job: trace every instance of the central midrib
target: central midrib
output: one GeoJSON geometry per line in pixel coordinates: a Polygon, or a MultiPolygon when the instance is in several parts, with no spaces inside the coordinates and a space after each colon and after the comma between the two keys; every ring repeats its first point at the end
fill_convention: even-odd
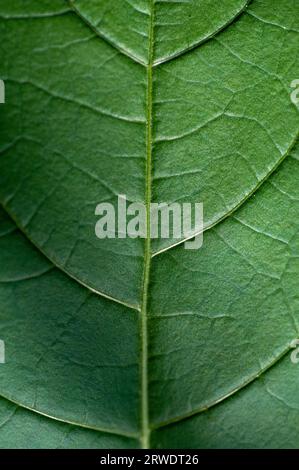
{"type": "Polygon", "coordinates": [[[152,196],[152,150],[153,104],[152,100],[153,88],[153,59],[154,37],[154,0],[150,0],[149,48],[147,70],[147,79],[146,104],[147,108],[146,115],[146,182],[145,193],[147,226],[146,231],[144,258],[144,265],[142,289],[141,314],[141,383],[141,437],[140,439],[142,448],[150,448],[149,408],[148,399],[148,336],[147,319],[148,291],[151,263],[151,244],[150,225],[151,221],[150,216],[150,207],[152,196]]]}

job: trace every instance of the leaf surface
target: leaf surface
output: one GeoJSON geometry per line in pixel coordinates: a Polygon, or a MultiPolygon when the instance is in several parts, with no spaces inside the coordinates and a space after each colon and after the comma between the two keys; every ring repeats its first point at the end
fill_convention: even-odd
{"type": "Polygon", "coordinates": [[[6,104],[0,108],[0,197],[4,208],[0,213],[0,336],[6,344],[6,363],[0,366],[0,441],[2,447],[289,447],[299,447],[296,429],[299,406],[293,393],[298,383],[296,366],[290,362],[291,341],[298,337],[298,186],[298,111],[290,99],[290,84],[297,74],[298,8],[296,0],[224,0],[217,9],[210,0],[173,1],[33,0],[0,0],[1,76],[6,85],[6,104]],[[99,239],[95,237],[95,206],[101,202],[116,202],[118,194],[125,194],[129,202],[182,202],[203,202],[205,219],[204,245],[199,251],[187,250],[177,240],[99,239]]]}

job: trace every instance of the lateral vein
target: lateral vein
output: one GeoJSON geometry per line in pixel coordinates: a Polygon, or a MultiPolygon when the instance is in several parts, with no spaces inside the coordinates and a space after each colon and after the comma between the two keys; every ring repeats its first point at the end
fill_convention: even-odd
{"type": "Polygon", "coordinates": [[[64,267],[60,265],[51,257],[35,242],[32,239],[26,230],[16,217],[13,215],[3,201],[0,201],[0,205],[7,214],[13,221],[17,228],[36,249],[48,260],[53,264],[53,266],[75,281],[79,284],[87,289],[94,294],[107,299],[114,302],[122,305],[128,308],[136,311],[140,311],[140,306],[138,305],[131,304],[111,296],[102,291],[100,291],[94,288],[78,278],[64,267]]]}
{"type": "Polygon", "coordinates": [[[178,416],[163,422],[158,423],[152,426],[152,431],[157,430],[193,417],[209,410],[222,403],[227,399],[233,396],[244,389],[249,386],[258,379],[271,369],[277,364],[294,348],[289,344],[283,351],[274,358],[271,362],[267,364],[262,368],[255,374],[251,376],[244,380],[241,384],[222,396],[217,399],[183,415],[178,416]]]}
{"type": "Polygon", "coordinates": [[[95,427],[87,424],[83,424],[78,422],[57,417],[53,416],[41,411],[37,410],[32,407],[20,403],[16,400],[8,397],[0,392],[0,398],[12,404],[21,409],[23,409],[33,413],[41,416],[50,420],[57,421],[61,423],[79,428],[88,429],[92,431],[105,433],[106,434],[112,434],[118,436],[129,438],[138,439],[137,435],[133,433],[125,432],[111,429],[102,427],[95,427]]]}

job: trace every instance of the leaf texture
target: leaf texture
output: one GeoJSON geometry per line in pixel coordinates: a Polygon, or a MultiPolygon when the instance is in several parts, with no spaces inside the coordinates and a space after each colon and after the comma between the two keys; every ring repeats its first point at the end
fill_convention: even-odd
{"type": "Polygon", "coordinates": [[[0,213],[0,336],[6,343],[6,363],[0,366],[0,447],[35,447],[86,448],[151,447],[207,448],[224,447],[298,447],[297,425],[299,414],[297,367],[290,362],[291,341],[298,337],[298,253],[299,188],[298,111],[290,99],[290,83],[297,77],[298,7],[296,0],[224,0],[218,8],[209,0],[126,0],[79,0],[0,0],[1,76],[6,85],[6,104],[0,108],[0,197],[3,208],[0,213]],[[97,239],[94,232],[96,205],[101,202],[116,202],[118,194],[126,194],[129,202],[203,202],[205,215],[204,245],[199,251],[187,250],[177,240],[97,239]]]}

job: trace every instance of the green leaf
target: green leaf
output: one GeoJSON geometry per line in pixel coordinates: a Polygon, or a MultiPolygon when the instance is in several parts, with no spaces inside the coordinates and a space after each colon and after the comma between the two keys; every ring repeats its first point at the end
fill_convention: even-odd
{"type": "Polygon", "coordinates": [[[0,197],[3,207],[0,213],[0,338],[5,341],[6,364],[0,364],[0,447],[48,447],[178,447],[182,448],[249,447],[298,447],[298,367],[290,361],[291,342],[299,336],[298,274],[299,184],[298,111],[291,100],[291,82],[299,76],[296,60],[298,41],[298,6],[296,0],[223,0],[219,6],[209,0],[176,1],[132,0],[127,2],[84,0],[0,0],[1,76],[6,86],[6,104],[0,106],[0,197]],[[97,239],[95,235],[95,208],[100,201],[116,203],[118,194],[126,194],[128,201],[149,203],[154,202],[203,202],[205,217],[204,246],[199,250],[186,250],[177,240],[97,239]]]}

